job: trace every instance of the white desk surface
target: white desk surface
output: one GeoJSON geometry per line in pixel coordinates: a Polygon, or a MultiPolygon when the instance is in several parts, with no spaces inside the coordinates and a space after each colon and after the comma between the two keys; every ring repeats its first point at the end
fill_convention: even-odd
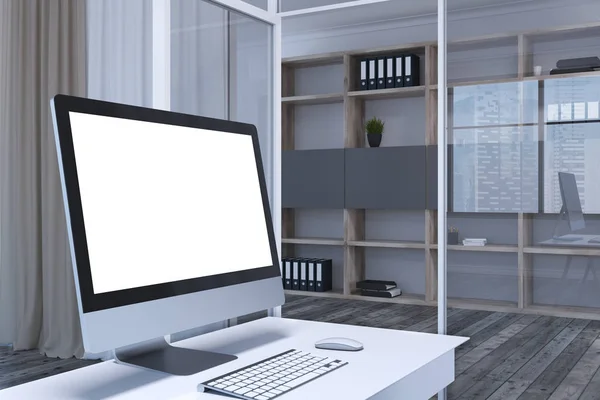
{"type": "MultiPolygon", "coordinates": [[[[276,318],[265,318],[178,342],[178,346],[238,355],[238,359],[192,376],[173,376],[119,364],[108,361],[0,391],[0,400],[42,399],[47,400],[94,400],[109,399],[130,400],[173,399],[180,400],[225,399],[225,397],[210,393],[197,393],[197,387],[200,383],[290,349],[297,349],[347,361],[348,365],[295,389],[279,398],[290,400],[331,398],[349,400],[362,400],[370,398],[401,381],[415,386],[415,374],[421,369],[420,386],[435,386],[437,362],[444,360],[443,367],[445,375],[444,387],[454,379],[454,349],[469,339],[465,338],[346,325],[276,318]],[[326,337],[351,337],[363,343],[364,350],[357,352],[347,352],[320,350],[313,347],[316,341],[326,337]],[[427,384],[422,384],[425,377],[427,384]]],[[[386,394],[377,398],[400,398],[386,394]]],[[[406,390],[396,385],[396,393],[406,390]]]]}
{"type": "Polygon", "coordinates": [[[582,239],[573,241],[552,239],[546,240],[539,243],[541,245],[547,246],[562,247],[573,247],[596,248],[600,248],[600,243],[590,243],[589,241],[590,239],[600,237],[600,235],[587,235],[569,234],[563,236],[566,238],[571,236],[575,236],[582,239]]]}

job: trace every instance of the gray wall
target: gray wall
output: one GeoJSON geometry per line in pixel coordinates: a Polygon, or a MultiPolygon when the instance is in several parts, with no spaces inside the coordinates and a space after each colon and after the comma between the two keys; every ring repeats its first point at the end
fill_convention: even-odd
{"type": "Polygon", "coordinates": [[[476,213],[448,213],[447,226],[459,229],[459,240],[466,238],[487,238],[489,244],[503,244],[516,245],[518,242],[518,222],[516,214],[498,214],[476,213]]]}
{"type": "Polygon", "coordinates": [[[518,50],[516,38],[508,40],[501,40],[475,44],[471,45],[448,45],[448,52],[447,74],[449,82],[472,81],[474,80],[508,78],[517,76],[518,60],[518,50]]]}
{"type": "Polygon", "coordinates": [[[324,210],[302,209],[295,209],[295,237],[312,237],[321,238],[344,239],[344,227],[343,210],[324,210]]]}
{"type": "Polygon", "coordinates": [[[416,146],[425,144],[425,126],[426,122],[425,111],[425,97],[420,97],[393,99],[369,100],[365,102],[365,120],[375,117],[382,119],[385,122],[384,133],[382,138],[381,147],[402,146],[416,146]]]}
{"type": "Polygon", "coordinates": [[[449,251],[447,256],[448,276],[448,298],[481,299],[518,302],[517,254],[494,253],[473,253],[458,251],[449,251]]]}
{"type": "Polygon", "coordinates": [[[387,280],[392,280],[396,282],[403,293],[408,294],[425,295],[425,253],[420,250],[390,249],[388,248],[365,248],[366,279],[387,280]]]}
{"type": "Polygon", "coordinates": [[[564,34],[541,38],[532,42],[533,61],[533,65],[540,65],[545,73],[548,73],[551,69],[556,67],[556,61],[560,59],[594,56],[600,55],[600,29],[597,28],[592,31],[587,30],[584,37],[579,33],[564,34]]]}
{"type": "Polygon", "coordinates": [[[424,242],[425,238],[425,213],[421,211],[374,210],[365,210],[365,240],[388,240],[407,241],[424,242]]]}
{"type": "Polygon", "coordinates": [[[344,69],[343,64],[336,64],[305,68],[299,68],[295,69],[295,91],[294,95],[330,94],[331,93],[342,93],[344,89],[343,83],[344,69]]]}
{"type": "MultiPolygon", "coordinates": [[[[334,104],[312,105],[303,105],[295,107],[295,150],[326,149],[344,148],[344,110],[343,103],[332,103],[334,104]]],[[[340,76],[340,80],[344,79],[340,76]]]]}
{"type": "Polygon", "coordinates": [[[569,269],[569,258],[564,256],[534,255],[533,260],[533,280],[534,288],[533,295],[535,304],[580,306],[587,307],[600,307],[600,261],[598,257],[572,257],[569,269]],[[591,267],[588,269],[588,262],[591,267]]]}

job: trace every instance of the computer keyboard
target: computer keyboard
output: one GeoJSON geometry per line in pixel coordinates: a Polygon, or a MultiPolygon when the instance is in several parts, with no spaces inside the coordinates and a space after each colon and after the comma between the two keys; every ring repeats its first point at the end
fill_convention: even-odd
{"type": "Polygon", "coordinates": [[[271,400],[304,384],[320,377],[347,364],[348,363],[334,358],[317,356],[313,354],[297,350],[289,350],[285,352],[221,376],[202,383],[205,390],[212,390],[242,399],[253,400],[271,400]]]}

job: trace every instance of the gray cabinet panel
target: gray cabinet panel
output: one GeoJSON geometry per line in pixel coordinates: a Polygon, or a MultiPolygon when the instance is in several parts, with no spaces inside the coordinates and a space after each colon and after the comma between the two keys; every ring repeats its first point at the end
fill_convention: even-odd
{"type": "Polygon", "coordinates": [[[326,150],[284,151],[282,155],[282,208],[313,208],[328,209],[335,208],[344,209],[344,149],[330,149],[326,150]]]}
{"type": "Polygon", "coordinates": [[[353,209],[413,209],[422,210],[426,208],[427,177],[426,162],[426,146],[405,146],[403,147],[393,147],[346,149],[345,166],[346,164],[345,178],[346,208],[353,209]]]}

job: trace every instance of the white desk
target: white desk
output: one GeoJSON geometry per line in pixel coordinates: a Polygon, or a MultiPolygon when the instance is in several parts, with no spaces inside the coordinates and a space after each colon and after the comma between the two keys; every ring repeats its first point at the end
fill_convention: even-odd
{"type": "Polygon", "coordinates": [[[237,360],[191,376],[184,377],[167,375],[118,364],[109,361],[0,391],[0,400],[42,399],[47,400],[93,400],[108,399],[131,400],[175,399],[180,400],[227,399],[220,395],[197,392],[197,385],[202,382],[292,348],[335,357],[350,363],[345,366],[279,397],[283,400],[330,399],[358,400],[373,399],[389,400],[404,399],[416,400],[429,398],[454,381],[454,349],[469,339],[457,337],[277,318],[266,318],[176,343],[180,346],[238,355],[237,360]],[[364,350],[357,352],[337,352],[315,349],[314,344],[318,339],[343,335],[364,343],[364,350]]]}

